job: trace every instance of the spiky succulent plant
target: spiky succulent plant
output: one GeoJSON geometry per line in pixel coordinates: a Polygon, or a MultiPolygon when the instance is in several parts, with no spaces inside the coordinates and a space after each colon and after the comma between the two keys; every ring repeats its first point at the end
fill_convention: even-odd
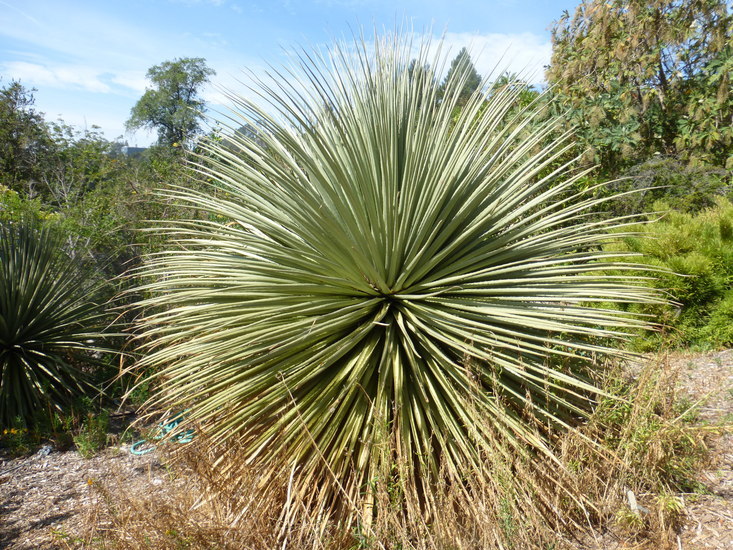
{"type": "Polygon", "coordinates": [[[81,262],[64,253],[62,236],[51,226],[28,220],[0,223],[0,426],[10,425],[19,419],[25,424],[43,411],[60,409],[90,389],[89,374],[83,369],[97,363],[90,353],[99,350],[105,314],[102,304],[100,280],[81,262]]]}
{"type": "Polygon", "coordinates": [[[254,87],[263,106],[235,94],[232,126],[251,129],[205,146],[207,159],[197,169],[211,185],[204,193],[173,187],[164,193],[208,213],[208,219],[164,223],[171,246],[150,259],[140,275],[146,277],[142,338],[149,342],[142,366],[156,368],[159,387],[153,405],[181,410],[215,440],[234,439],[244,449],[242,459],[274,479],[281,471],[292,472],[292,493],[328,509],[337,501],[355,502],[368,491],[372,480],[399,465],[398,483],[419,492],[441,476],[459,481],[466,472],[479,471],[484,451],[500,439],[509,449],[546,451],[546,435],[554,428],[571,425],[587,412],[597,391],[586,375],[590,357],[618,353],[604,343],[643,323],[630,315],[591,303],[642,302],[659,299],[638,284],[636,267],[610,258],[601,246],[624,220],[599,221],[588,215],[598,203],[591,192],[575,192],[578,175],[565,163],[572,139],[538,105],[516,109],[520,85],[475,93],[455,117],[462,81],[460,74],[440,93],[436,82],[443,60],[430,45],[394,37],[337,45],[324,53],[302,53],[294,67],[254,87]],[[628,277],[603,275],[611,263],[628,277]]]}

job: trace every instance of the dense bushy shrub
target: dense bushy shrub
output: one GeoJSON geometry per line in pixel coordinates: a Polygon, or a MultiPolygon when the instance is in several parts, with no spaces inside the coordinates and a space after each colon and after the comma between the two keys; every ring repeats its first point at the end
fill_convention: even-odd
{"type": "MultiPolygon", "coordinates": [[[[630,306],[635,310],[655,316],[665,328],[655,336],[645,333],[636,339],[632,345],[641,350],[655,350],[663,343],[671,346],[720,347],[733,346],[733,204],[725,198],[718,198],[713,207],[695,214],[672,210],[656,223],[638,227],[640,236],[625,238],[612,248],[619,251],[645,254],[643,260],[647,265],[661,269],[656,278],[657,288],[669,290],[676,303],[639,306],[630,306]]],[[[669,208],[665,204],[657,203],[654,208],[661,210],[669,208]]]]}

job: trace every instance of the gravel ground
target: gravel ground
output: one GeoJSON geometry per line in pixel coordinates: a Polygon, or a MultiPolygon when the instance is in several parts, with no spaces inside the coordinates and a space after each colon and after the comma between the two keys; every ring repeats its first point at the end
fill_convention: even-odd
{"type": "MultiPolygon", "coordinates": [[[[713,459],[709,468],[700,473],[699,479],[711,493],[686,499],[686,512],[688,521],[680,537],[680,547],[688,549],[722,549],[733,548],[733,435],[727,434],[715,441],[711,448],[713,459]]],[[[681,354],[670,357],[672,364],[681,366],[679,385],[680,390],[695,400],[702,400],[700,411],[700,421],[706,423],[733,423],[733,349],[722,352],[701,354],[681,354]]]]}
{"type": "Polygon", "coordinates": [[[84,525],[96,508],[94,504],[98,496],[94,484],[111,485],[120,482],[129,490],[147,494],[164,491],[168,478],[165,468],[161,465],[155,452],[140,456],[130,455],[127,446],[108,448],[99,455],[89,459],[82,458],[76,451],[43,453],[48,447],[33,456],[0,461],[0,548],[11,550],[50,549],[76,547],[80,541],[77,534],[83,532],[84,525]]]}

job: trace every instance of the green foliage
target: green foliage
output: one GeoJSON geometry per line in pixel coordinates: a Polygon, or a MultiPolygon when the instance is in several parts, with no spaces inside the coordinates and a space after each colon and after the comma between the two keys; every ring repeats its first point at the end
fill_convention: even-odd
{"type": "Polygon", "coordinates": [[[531,87],[527,82],[520,78],[517,74],[506,72],[501,74],[498,78],[491,83],[489,94],[493,94],[498,93],[507,88],[512,88],[517,90],[518,92],[514,108],[510,114],[515,115],[540,100],[546,99],[550,96],[543,94],[535,88],[531,87]]]}
{"type": "MultiPolygon", "coordinates": [[[[627,237],[613,249],[618,251],[644,254],[643,262],[650,266],[664,270],[656,276],[655,286],[670,291],[676,303],[633,307],[638,311],[650,314],[665,327],[665,331],[655,336],[644,333],[634,340],[633,346],[644,351],[658,349],[662,343],[672,346],[692,346],[704,348],[719,348],[733,345],[733,307],[733,223],[733,203],[720,197],[715,206],[696,214],[671,211],[659,221],[637,228],[641,234],[637,237],[627,237]]],[[[664,209],[666,205],[656,204],[657,208],[664,209]]]]}
{"type": "Polygon", "coordinates": [[[54,449],[64,451],[75,447],[81,456],[89,458],[108,445],[110,426],[110,414],[104,399],[100,397],[92,399],[88,396],[79,394],[71,399],[63,411],[56,410],[49,405],[34,412],[29,420],[17,417],[0,431],[0,449],[12,456],[28,455],[43,445],[52,445],[54,449]]]}
{"type": "Polygon", "coordinates": [[[111,156],[112,144],[103,137],[98,127],[87,130],[80,131],[62,122],[48,124],[48,133],[52,144],[43,160],[42,171],[39,177],[41,194],[53,208],[61,210],[72,208],[88,193],[112,178],[118,161],[111,156]]]}
{"type": "Polygon", "coordinates": [[[0,184],[0,221],[20,220],[28,217],[39,220],[54,220],[64,235],[65,246],[69,253],[94,264],[111,278],[121,274],[128,266],[136,264],[139,251],[150,251],[158,241],[153,234],[147,234],[137,231],[145,219],[168,216],[172,209],[170,205],[162,204],[151,196],[151,190],[159,186],[163,180],[173,183],[183,182],[185,155],[179,150],[168,147],[152,147],[141,158],[127,158],[115,152],[119,145],[105,140],[98,128],[82,131],[61,122],[46,124],[39,115],[38,123],[44,126],[46,140],[43,155],[38,156],[32,181],[19,181],[13,190],[0,184]]]}
{"type": "Polygon", "coordinates": [[[88,372],[98,361],[90,355],[98,350],[104,321],[104,313],[101,306],[101,283],[85,266],[65,253],[60,235],[47,226],[25,220],[20,222],[5,222],[0,225],[0,427],[9,426],[17,418],[26,423],[48,405],[60,410],[75,397],[89,389],[88,372]]]}
{"type": "Polygon", "coordinates": [[[482,83],[482,78],[476,70],[467,49],[464,47],[452,61],[447,74],[439,90],[439,97],[443,98],[449,89],[452,93],[457,93],[457,98],[449,98],[449,101],[455,102],[456,107],[459,109],[466,105],[471,97],[480,87],[482,83]]]}
{"type": "Polygon", "coordinates": [[[106,447],[107,443],[109,427],[109,413],[105,408],[98,411],[88,412],[78,432],[73,438],[77,451],[82,457],[87,458],[94,456],[97,452],[106,447]]]}
{"type": "Polygon", "coordinates": [[[133,184],[142,187],[146,186],[145,180],[141,181],[135,169],[138,161],[118,157],[113,154],[113,144],[105,140],[97,128],[80,131],[61,122],[48,125],[52,146],[47,153],[38,186],[42,209],[57,220],[60,231],[64,234],[67,249],[71,255],[78,256],[95,265],[111,277],[118,275],[123,271],[123,264],[130,260],[132,254],[131,245],[138,239],[133,231],[137,217],[144,216],[138,209],[135,201],[137,197],[133,184]]]}
{"type": "Polygon", "coordinates": [[[733,291],[729,290],[723,294],[723,298],[715,304],[708,317],[704,325],[699,328],[697,332],[698,339],[702,343],[723,347],[730,347],[733,343],[733,291]]]}
{"type": "Polygon", "coordinates": [[[675,159],[657,157],[633,167],[623,173],[622,178],[611,183],[604,189],[604,193],[618,197],[603,207],[610,210],[616,215],[629,215],[652,211],[655,202],[661,200],[673,208],[682,212],[695,213],[715,205],[716,198],[723,196],[733,198],[733,186],[729,173],[722,169],[708,166],[689,166],[675,159]]]}
{"type": "MultiPolygon", "coordinates": [[[[22,174],[12,189],[0,184],[0,221],[19,221],[26,218],[41,220],[54,220],[64,236],[66,250],[71,254],[92,262],[112,276],[121,274],[123,264],[130,259],[130,244],[139,239],[132,230],[138,218],[147,217],[143,201],[136,202],[136,192],[133,186],[148,189],[154,176],[139,169],[141,163],[114,155],[114,144],[104,139],[98,128],[80,131],[60,121],[47,125],[41,115],[36,114],[36,124],[43,128],[44,142],[43,150],[34,152],[34,172],[22,174]]],[[[11,180],[7,174],[4,179],[11,180]]]]}
{"type": "Polygon", "coordinates": [[[34,100],[33,95],[34,90],[27,90],[18,82],[12,82],[0,90],[0,184],[15,191],[23,190],[33,198],[36,192],[32,184],[42,172],[40,168],[41,162],[50,143],[42,115],[33,109],[34,100]]]}
{"type": "MultiPolygon", "coordinates": [[[[208,163],[197,168],[209,182],[209,190],[170,189],[165,194],[204,211],[209,218],[164,223],[169,249],[150,257],[142,271],[145,315],[141,322],[142,367],[158,370],[151,380],[160,384],[150,406],[181,410],[216,443],[236,441],[247,464],[258,471],[260,490],[274,490],[283,472],[292,472],[288,495],[324,513],[337,509],[348,514],[369,505],[371,480],[395,480],[405,513],[418,513],[411,505],[438,479],[460,488],[468,475],[487,472],[482,460],[500,453],[528,461],[551,454],[545,438],[557,427],[569,427],[588,412],[598,390],[588,381],[589,357],[619,353],[591,341],[646,325],[635,316],[583,305],[606,297],[623,303],[658,303],[662,298],[640,286],[604,275],[598,266],[615,266],[635,279],[632,265],[611,263],[601,247],[613,222],[591,222],[586,214],[598,203],[587,194],[567,197],[576,180],[564,168],[538,177],[565,149],[567,134],[543,146],[562,123],[552,119],[524,132],[542,113],[530,108],[507,120],[525,89],[506,85],[488,98],[476,90],[455,118],[464,79],[449,79],[443,94],[432,78],[414,78],[405,42],[389,39],[376,41],[376,58],[361,44],[336,46],[323,64],[303,55],[299,80],[279,81],[261,91],[271,104],[266,110],[238,97],[238,121],[262,130],[206,145],[208,163]]],[[[430,66],[425,45],[414,66],[430,66]]]]}
{"type": "Polygon", "coordinates": [[[733,15],[726,0],[698,0],[693,2],[680,0],[583,0],[572,17],[566,12],[553,28],[553,54],[547,77],[562,105],[567,109],[570,124],[576,128],[582,145],[588,148],[587,162],[600,163],[606,173],[616,174],[621,169],[649,158],[656,153],[666,156],[677,156],[686,162],[705,163],[732,168],[733,127],[730,123],[733,110],[730,75],[733,68],[733,15]]]}
{"type": "Polygon", "coordinates": [[[158,133],[158,144],[170,146],[183,146],[202,132],[200,124],[203,119],[204,102],[199,97],[201,88],[216,71],[207,66],[203,58],[182,58],[164,62],[149,69],[147,75],[154,87],[149,88],[132,109],[130,118],[126,124],[128,129],[133,130],[141,128],[156,129],[158,133]]]}
{"type": "Polygon", "coordinates": [[[13,221],[18,221],[29,218],[36,220],[52,219],[54,216],[44,209],[44,205],[38,198],[30,199],[24,198],[23,195],[4,186],[0,185],[0,223],[7,223],[13,221]]]}
{"type": "Polygon", "coordinates": [[[17,456],[26,454],[32,450],[32,441],[27,428],[20,418],[16,418],[6,427],[0,431],[0,449],[3,449],[12,456],[17,456]]]}

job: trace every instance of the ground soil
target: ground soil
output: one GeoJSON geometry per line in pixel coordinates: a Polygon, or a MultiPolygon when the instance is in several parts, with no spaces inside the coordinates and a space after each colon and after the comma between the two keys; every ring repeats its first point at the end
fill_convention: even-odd
{"type": "MultiPolygon", "coordinates": [[[[711,464],[699,476],[699,481],[707,487],[708,494],[685,496],[686,525],[679,538],[679,547],[693,549],[724,549],[733,548],[733,435],[729,432],[711,442],[711,464]]],[[[680,354],[669,358],[680,366],[679,390],[691,398],[702,402],[699,421],[708,424],[733,423],[733,349],[722,352],[702,354],[680,354]]]]}
{"type": "Polygon", "coordinates": [[[74,451],[42,453],[0,462],[0,548],[11,550],[23,550],[73,548],[78,547],[82,541],[79,535],[84,531],[100,497],[99,486],[121,485],[128,491],[151,496],[164,491],[170,479],[155,452],[138,457],[129,453],[129,446],[110,447],[93,458],[85,459],[74,451]]]}
{"type": "MultiPolygon", "coordinates": [[[[98,510],[100,498],[114,499],[114,487],[151,498],[165,498],[166,493],[187,483],[183,477],[170,475],[166,467],[162,465],[157,451],[141,456],[131,455],[127,445],[112,446],[91,459],[84,459],[74,451],[44,453],[48,448],[29,456],[10,459],[0,457],[0,548],[12,550],[61,549],[83,547],[83,537],[98,510]]],[[[677,536],[678,549],[733,549],[733,435],[728,434],[711,441],[711,460],[709,466],[699,474],[699,481],[707,487],[705,494],[681,495],[685,505],[686,524],[677,536]]],[[[733,350],[706,353],[675,353],[666,358],[672,365],[680,367],[678,385],[681,394],[687,396],[692,404],[699,403],[699,422],[705,424],[733,423],[733,350]]],[[[627,543],[610,537],[603,537],[602,547],[609,549],[634,548],[627,543]]]]}

